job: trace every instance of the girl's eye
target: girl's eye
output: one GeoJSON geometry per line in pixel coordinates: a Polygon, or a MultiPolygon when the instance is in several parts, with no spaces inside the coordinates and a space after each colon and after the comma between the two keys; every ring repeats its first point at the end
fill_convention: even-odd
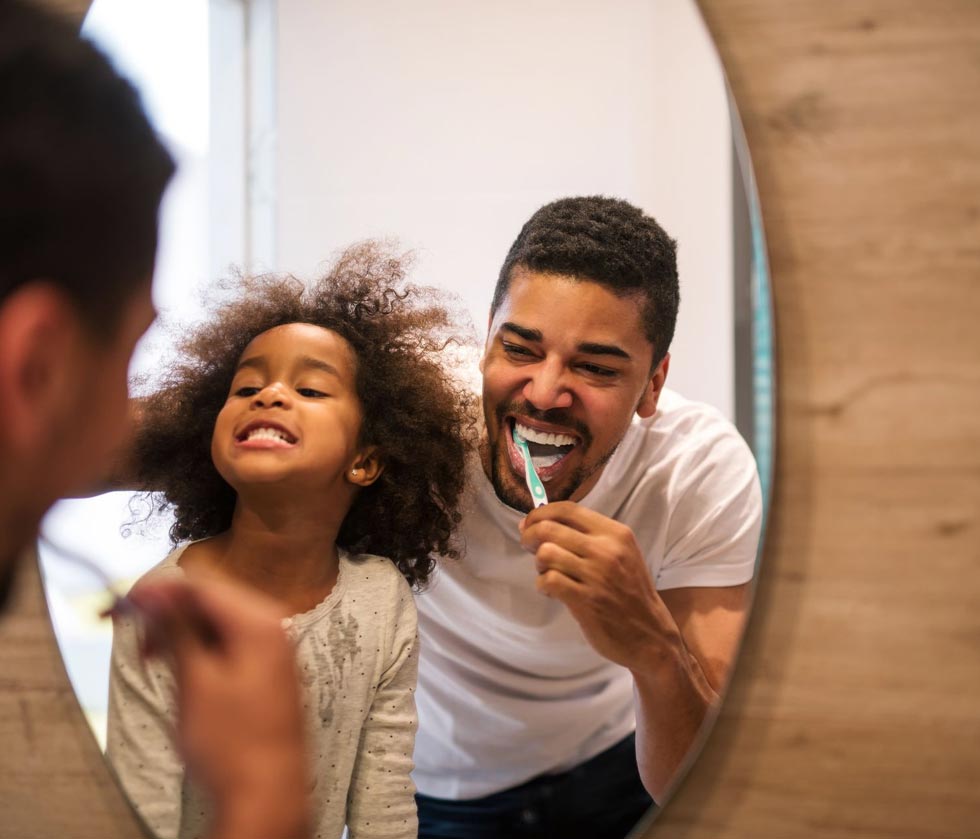
{"type": "Polygon", "coordinates": [[[234,392],[234,396],[245,397],[253,396],[259,392],[260,388],[251,386],[239,387],[234,392]]]}
{"type": "Polygon", "coordinates": [[[306,398],[318,398],[325,397],[327,394],[321,391],[311,388],[298,388],[296,393],[306,398]]]}

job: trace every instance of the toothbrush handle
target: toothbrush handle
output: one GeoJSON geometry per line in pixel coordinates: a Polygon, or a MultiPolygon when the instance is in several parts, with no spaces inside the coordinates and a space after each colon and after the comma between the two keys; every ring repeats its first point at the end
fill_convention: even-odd
{"type": "Polygon", "coordinates": [[[547,497],[545,489],[539,477],[534,470],[529,451],[525,446],[523,453],[525,458],[525,474],[526,480],[532,499],[533,504],[535,508],[539,507],[547,503],[547,497]]]}

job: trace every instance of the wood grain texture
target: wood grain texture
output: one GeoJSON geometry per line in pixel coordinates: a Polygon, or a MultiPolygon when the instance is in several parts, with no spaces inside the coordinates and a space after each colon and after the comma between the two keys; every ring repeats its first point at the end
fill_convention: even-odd
{"type": "Polygon", "coordinates": [[[707,747],[661,818],[644,835],[680,839],[980,837],[980,402],[980,4],[966,0],[827,3],[810,0],[702,0],[702,9],[718,44],[742,115],[756,170],[770,250],[778,339],[778,455],[775,500],[755,610],[729,698],[707,747]]]}
{"type": "MultiPolygon", "coordinates": [[[[980,107],[980,4],[972,0],[700,0],[738,99],[755,165],[769,242],[778,330],[780,444],[774,505],[757,602],[732,690],[715,731],[679,792],[646,835],[674,839],[810,839],[956,839],[980,836],[980,445],[980,107]]],[[[0,623],[0,838],[137,837],[139,828],[109,777],[70,690],[46,616],[36,573],[26,575],[12,615],[0,623]]],[[[58,4],[81,9],[85,0],[58,4]]]]}
{"type": "Polygon", "coordinates": [[[0,838],[11,839],[132,839],[146,835],[107,768],[101,752],[83,716],[68,679],[46,609],[35,557],[26,557],[10,609],[0,622],[0,838]]]}

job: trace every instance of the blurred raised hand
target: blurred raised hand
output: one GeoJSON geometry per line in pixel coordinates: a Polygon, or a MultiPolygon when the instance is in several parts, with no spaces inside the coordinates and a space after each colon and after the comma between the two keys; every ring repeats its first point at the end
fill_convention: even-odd
{"type": "Polygon", "coordinates": [[[179,715],[177,738],[188,772],[213,796],[215,816],[208,839],[306,839],[310,834],[308,763],[293,645],[282,628],[282,610],[265,597],[222,579],[185,579],[144,582],[134,587],[128,598],[143,617],[145,628],[145,654],[170,656],[176,672],[179,715]]]}

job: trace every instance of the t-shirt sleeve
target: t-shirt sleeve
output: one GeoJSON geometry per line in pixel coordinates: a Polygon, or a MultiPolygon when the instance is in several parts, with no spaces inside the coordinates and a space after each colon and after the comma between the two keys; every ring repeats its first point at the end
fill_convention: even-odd
{"type": "Polygon", "coordinates": [[[658,589],[731,586],[747,582],[753,578],[758,552],[762,518],[762,498],[759,478],[754,458],[748,446],[734,428],[726,426],[719,427],[709,440],[691,452],[679,469],[680,480],[674,490],[663,561],[655,580],[658,589]]]}
{"type": "Polygon", "coordinates": [[[376,692],[362,729],[348,797],[347,819],[350,839],[416,839],[418,827],[414,785],[409,774],[415,766],[412,759],[417,722],[415,697],[418,669],[417,615],[413,596],[405,580],[399,575],[392,592],[392,601],[386,635],[388,640],[384,663],[376,692]]]}

